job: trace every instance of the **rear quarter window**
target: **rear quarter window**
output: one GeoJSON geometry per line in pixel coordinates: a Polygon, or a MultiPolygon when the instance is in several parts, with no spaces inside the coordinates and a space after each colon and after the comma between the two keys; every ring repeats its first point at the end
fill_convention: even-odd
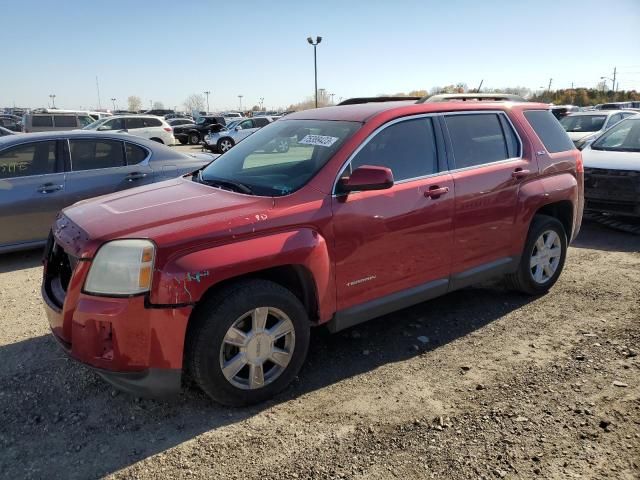
{"type": "Polygon", "coordinates": [[[524,112],[525,117],[540,139],[549,153],[555,153],[574,149],[575,148],[573,143],[561,125],[551,112],[544,110],[529,110],[524,112]]]}
{"type": "Polygon", "coordinates": [[[76,127],[77,125],[76,117],[71,115],[55,115],[54,118],[55,126],[58,127],[76,127]]]}
{"type": "Polygon", "coordinates": [[[34,127],[52,127],[53,125],[53,120],[51,115],[33,115],[31,125],[34,127]]]}
{"type": "Polygon", "coordinates": [[[162,123],[160,119],[156,118],[146,118],[145,117],[144,122],[145,127],[158,127],[162,126],[162,123]]]}

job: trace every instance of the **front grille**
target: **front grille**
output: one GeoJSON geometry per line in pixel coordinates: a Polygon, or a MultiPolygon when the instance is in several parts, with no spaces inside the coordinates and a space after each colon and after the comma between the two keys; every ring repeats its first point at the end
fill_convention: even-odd
{"type": "Polygon", "coordinates": [[[584,175],[585,198],[597,201],[606,201],[640,203],[640,171],[591,168],[585,168],[584,175]]]}
{"type": "Polygon", "coordinates": [[[605,201],[591,200],[587,199],[585,207],[586,210],[593,210],[603,212],[615,213],[624,214],[636,214],[636,205],[627,203],[609,202],[605,201]]]}

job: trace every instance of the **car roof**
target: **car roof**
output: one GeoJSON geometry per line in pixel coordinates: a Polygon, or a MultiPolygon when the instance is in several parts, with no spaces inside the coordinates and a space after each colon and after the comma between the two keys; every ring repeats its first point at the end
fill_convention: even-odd
{"type": "Polygon", "coordinates": [[[548,104],[531,102],[489,101],[450,101],[417,103],[413,100],[404,100],[402,101],[376,102],[349,105],[333,106],[302,111],[289,114],[281,118],[280,121],[299,120],[303,119],[314,120],[354,121],[363,123],[382,113],[395,111],[399,114],[408,114],[432,113],[456,111],[497,110],[520,109],[543,109],[548,110],[548,104]]]}
{"type": "Polygon", "coordinates": [[[572,117],[575,116],[603,115],[609,115],[621,113],[625,112],[637,114],[638,113],[631,110],[621,109],[613,109],[611,110],[592,110],[577,112],[573,112],[567,115],[572,117]]]}

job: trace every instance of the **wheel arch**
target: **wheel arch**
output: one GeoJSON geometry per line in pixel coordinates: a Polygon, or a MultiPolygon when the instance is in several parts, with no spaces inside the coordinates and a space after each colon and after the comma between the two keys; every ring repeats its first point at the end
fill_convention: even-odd
{"type": "Polygon", "coordinates": [[[574,221],[573,217],[574,213],[574,206],[570,200],[562,200],[557,202],[546,204],[542,206],[535,212],[534,217],[537,215],[544,215],[555,218],[561,222],[565,230],[568,242],[572,237],[574,221]]]}

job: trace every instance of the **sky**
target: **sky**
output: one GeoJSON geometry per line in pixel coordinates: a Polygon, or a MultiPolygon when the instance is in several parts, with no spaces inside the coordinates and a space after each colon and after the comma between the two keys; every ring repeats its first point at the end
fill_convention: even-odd
{"type": "Polygon", "coordinates": [[[264,108],[275,109],[311,98],[314,88],[313,47],[306,42],[307,36],[323,36],[318,49],[318,87],[335,94],[334,100],[430,88],[461,82],[475,87],[483,80],[483,87],[523,86],[536,90],[546,87],[552,77],[552,89],[574,86],[595,87],[603,76],[611,77],[617,66],[620,89],[640,89],[640,0],[538,0],[534,2],[449,0],[445,1],[364,0],[304,2],[300,0],[238,1],[205,0],[155,1],[0,0],[0,44],[4,46],[0,62],[0,106],[47,107],[50,94],[55,94],[57,108],[97,108],[96,76],[99,82],[101,108],[111,108],[114,97],[118,108],[126,108],[126,98],[132,94],[142,98],[144,107],[155,101],[180,109],[188,95],[210,91],[210,110],[239,109],[239,94],[246,109],[264,99],[264,108]]]}

